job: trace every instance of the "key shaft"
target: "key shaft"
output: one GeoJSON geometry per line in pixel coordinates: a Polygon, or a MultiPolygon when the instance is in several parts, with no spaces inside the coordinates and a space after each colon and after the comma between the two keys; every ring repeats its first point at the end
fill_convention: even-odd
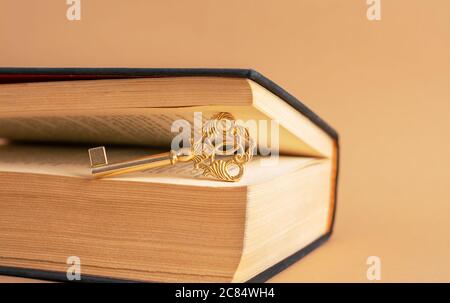
{"type": "MultiPolygon", "coordinates": [[[[194,158],[194,154],[186,149],[182,149],[178,151],[172,151],[143,157],[132,160],[111,164],[107,164],[106,153],[103,153],[105,157],[104,161],[97,161],[104,164],[92,165],[92,176],[95,178],[100,178],[114,176],[126,173],[141,171],[149,169],[162,167],[172,165],[178,162],[188,162],[194,158]]],[[[97,153],[99,148],[95,148],[88,150],[91,158],[99,157],[97,153]]]]}

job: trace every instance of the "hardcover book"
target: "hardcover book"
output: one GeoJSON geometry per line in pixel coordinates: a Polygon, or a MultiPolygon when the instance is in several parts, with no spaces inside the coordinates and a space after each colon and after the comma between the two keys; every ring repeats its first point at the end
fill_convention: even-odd
{"type": "MultiPolygon", "coordinates": [[[[0,274],[56,280],[67,280],[68,258],[75,255],[80,261],[82,281],[220,282],[262,282],[291,265],[331,236],[335,216],[339,145],[337,133],[333,129],[298,100],[271,81],[253,70],[237,69],[138,69],[116,68],[2,68],[0,74],[0,178],[0,274]],[[92,179],[87,150],[98,145],[107,145],[109,161],[115,162],[142,157],[170,149],[173,132],[173,121],[182,119],[194,124],[195,114],[200,112],[205,117],[225,112],[242,121],[267,121],[270,130],[271,121],[276,121],[279,153],[275,164],[267,165],[270,155],[256,155],[245,167],[245,173],[238,182],[222,182],[192,172],[192,163],[184,163],[101,179],[92,179]]],[[[264,131],[258,125],[257,136],[264,131]]]]}

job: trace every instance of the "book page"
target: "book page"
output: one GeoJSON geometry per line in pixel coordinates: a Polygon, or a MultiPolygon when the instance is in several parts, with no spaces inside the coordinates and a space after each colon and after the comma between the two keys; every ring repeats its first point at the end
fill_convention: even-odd
{"type": "Polygon", "coordinates": [[[3,84],[0,91],[0,137],[18,141],[64,142],[158,146],[167,148],[175,135],[170,131],[174,120],[183,119],[192,123],[194,112],[202,112],[204,121],[210,119],[212,115],[221,112],[231,113],[236,119],[250,122],[254,127],[259,150],[267,150],[274,146],[282,154],[321,157],[331,157],[333,149],[333,140],[312,121],[283,100],[263,87],[248,79],[219,77],[164,77],[160,78],[112,79],[3,84]],[[267,143],[259,137],[270,138],[267,143]],[[270,129],[277,129],[274,135],[270,129]]]}
{"type": "MultiPolygon", "coordinates": [[[[93,146],[21,144],[6,144],[0,146],[0,172],[11,172],[40,174],[91,179],[90,163],[87,149],[93,146]]],[[[330,160],[304,157],[280,156],[277,162],[270,166],[262,164],[263,157],[256,157],[245,166],[245,174],[239,182],[233,183],[219,181],[212,178],[203,176],[201,170],[194,170],[193,163],[178,163],[174,165],[108,178],[110,180],[178,184],[205,186],[240,186],[259,183],[297,170],[307,166],[323,163],[330,160]]],[[[158,149],[133,147],[116,147],[106,147],[109,164],[167,151],[158,149]]]]}
{"type": "Polygon", "coordinates": [[[171,128],[174,121],[181,119],[191,122],[193,118],[185,113],[174,110],[159,111],[143,110],[138,111],[129,111],[125,113],[82,113],[75,114],[33,115],[22,117],[8,117],[0,118],[0,138],[7,138],[19,141],[71,142],[80,143],[115,144],[141,145],[154,146],[170,146],[171,139],[177,134],[171,132],[171,128]]]}
{"type": "MultiPolygon", "coordinates": [[[[16,141],[39,142],[94,143],[98,145],[107,144],[119,144],[128,145],[162,147],[166,148],[170,147],[172,139],[180,132],[180,128],[189,125],[191,133],[194,129],[194,119],[201,119],[200,127],[216,113],[226,111],[224,108],[210,107],[176,107],[172,108],[156,108],[122,109],[89,111],[37,113],[30,112],[19,115],[14,114],[0,115],[0,138],[5,138],[16,141]]],[[[235,111],[248,112],[240,108],[235,109],[235,111]]]]}

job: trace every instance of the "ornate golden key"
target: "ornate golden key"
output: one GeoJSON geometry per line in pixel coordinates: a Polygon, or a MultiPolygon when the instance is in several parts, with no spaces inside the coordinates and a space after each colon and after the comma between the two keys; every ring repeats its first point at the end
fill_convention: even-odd
{"type": "Polygon", "coordinates": [[[229,113],[220,113],[215,115],[203,125],[201,137],[197,141],[191,140],[191,146],[168,152],[144,157],[114,164],[108,164],[105,148],[103,146],[89,149],[89,153],[92,171],[92,175],[96,178],[108,177],[122,174],[150,169],[169,165],[173,165],[178,162],[187,162],[192,161],[194,165],[194,169],[202,169],[204,176],[212,176],[219,180],[231,182],[235,182],[240,180],[244,173],[244,165],[252,159],[255,148],[254,140],[250,137],[248,129],[237,124],[233,116],[229,113]]]}

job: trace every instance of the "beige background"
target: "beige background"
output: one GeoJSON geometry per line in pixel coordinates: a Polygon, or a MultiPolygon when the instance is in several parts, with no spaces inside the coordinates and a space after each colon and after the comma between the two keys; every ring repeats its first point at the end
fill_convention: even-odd
{"type": "Polygon", "coordinates": [[[254,68],[276,82],[303,101],[338,130],[341,136],[342,156],[337,221],[334,235],[329,242],[292,267],[275,277],[271,281],[366,281],[367,257],[373,255],[381,257],[383,281],[450,281],[450,2],[446,0],[382,0],[382,21],[367,21],[365,0],[336,1],[332,0],[253,1],[241,0],[213,1],[118,1],[82,0],[81,21],[67,21],[65,0],[28,1],[0,0],[0,66],[169,67],[235,67],[254,68]]]}

